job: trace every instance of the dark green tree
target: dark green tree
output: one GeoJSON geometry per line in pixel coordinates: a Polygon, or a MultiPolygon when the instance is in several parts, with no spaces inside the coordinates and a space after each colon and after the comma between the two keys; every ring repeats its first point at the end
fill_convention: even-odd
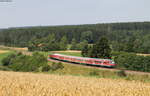
{"type": "Polygon", "coordinates": [[[91,46],[88,47],[88,52],[87,57],[93,57],[93,53],[92,55],[93,51],[93,47],[91,46]]]}
{"type": "Polygon", "coordinates": [[[77,50],[83,50],[84,46],[89,44],[88,43],[86,40],[83,41],[77,44],[77,50]]]}
{"type": "Polygon", "coordinates": [[[83,57],[88,57],[89,47],[88,49],[88,44],[86,44],[82,50],[81,54],[82,54],[83,57]]]}
{"type": "Polygon", "coordinates": [[[125,46],[124,51],[129,52],[134,52],[134,48],[133,50],[134,46],[134,43],[135,39],[133,36],[132,38],[130,38],[128,42],[127,42],[125,46]]]}
{"type": "Polygon", "coordinates": [[[98,58],[97,53],[97,45],[95,43],[92,48],[91,46],[89,49],[89,53],[88,51],[89,54],[89,57],[94,58],[98,58]]]}
{"type": "Polygon", "coordinates": [[[68,45],[67,38],[68,37],[64,36],[61,38],[60,45],[61,50],[66,50],[67,48],[67,43],[68,45]]]}
{"type": "Polygon", "coordinates": [[[78,49],[76,40],[77,39],[73,38],[71,44],[71,48],[69,49],[73,50],[77,50],[78,49]]]}
{"type": "Polygon", "coordinates": [[[92,51],[93,57],[98,58],[111,58],[111,48],[110,48],[108,39],[106,37],[102,37],[93,47],[93,53],[92,51]]]}
{"type": "Polygon", "coordinates": [[[84,31],[86,32],[82,32],[81,37],[81,41],[85,41],[84,40],[88,41],[88,43],[92,43],[93,39],[93,35],[91,31],[84,31]]]}

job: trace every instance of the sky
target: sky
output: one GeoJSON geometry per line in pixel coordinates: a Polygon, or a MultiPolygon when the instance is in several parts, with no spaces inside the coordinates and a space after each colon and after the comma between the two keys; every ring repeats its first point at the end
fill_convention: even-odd
{"type": "Polygon", "coordinates": [[[103,23],[122,22],[137,22],[150,21],[150,0],[12,0],[12,2],[1,2],[1,0],[0,1],[0,28],[17,27],[32,26],[36,26],[65,25],[89,24],[103,23]]]}

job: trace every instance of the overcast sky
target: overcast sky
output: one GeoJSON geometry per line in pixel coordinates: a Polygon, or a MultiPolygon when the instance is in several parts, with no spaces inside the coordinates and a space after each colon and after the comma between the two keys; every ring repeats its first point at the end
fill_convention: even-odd
{"type": "Polygon", "coordinates": [[[150,0],[12,0],[12,2],[0,2],[0,28],[14,27],[31,26],[35,26],[56,25],[65,25],[84,24],[107,23],[112,22],[130,22],[134,21],[138,22],[145,21],[150,21],[150,0]]]}

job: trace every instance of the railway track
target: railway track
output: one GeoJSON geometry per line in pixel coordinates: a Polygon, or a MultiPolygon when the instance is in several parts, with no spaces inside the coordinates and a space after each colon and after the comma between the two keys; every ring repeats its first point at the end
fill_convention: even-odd
{"type": "MultiPolygon", "coordinates": [[[[93,68],[101,70],[116,71],[114,72],[120,71],[120,69],[112,68],[99,67],[95,66],[86,65],[76,64],[78,66],[89,68],[93,68]]],[[[129,70],[125,70],[126,75],[127,74],[131,74],[132,76],[132,74],[141,75],[149,75],[150,77],[150,73],[146,72],[133,71],[129,70]]],[[[64,62],[59,60],[49,59],[47,60],[49,61],[58,63],[59,62],[70,64],[74,64],[76,63],[64,62]]]]}

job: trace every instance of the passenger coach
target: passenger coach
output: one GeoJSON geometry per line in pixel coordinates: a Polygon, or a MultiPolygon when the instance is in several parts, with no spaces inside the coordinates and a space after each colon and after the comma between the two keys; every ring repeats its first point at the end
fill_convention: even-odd
{"type": "Polygon", "coordinates": [[[49,59],[54,59],[63,61],[75,63],[82,64],[94,65],[99,66],[110,67],[114,67],[117,65],[114,63],[115,62],[110,59],[101,59],[93,58],[83,57],[71,56],[59,54],[51,54],[50,56],[49,54],[49,59]]]}

